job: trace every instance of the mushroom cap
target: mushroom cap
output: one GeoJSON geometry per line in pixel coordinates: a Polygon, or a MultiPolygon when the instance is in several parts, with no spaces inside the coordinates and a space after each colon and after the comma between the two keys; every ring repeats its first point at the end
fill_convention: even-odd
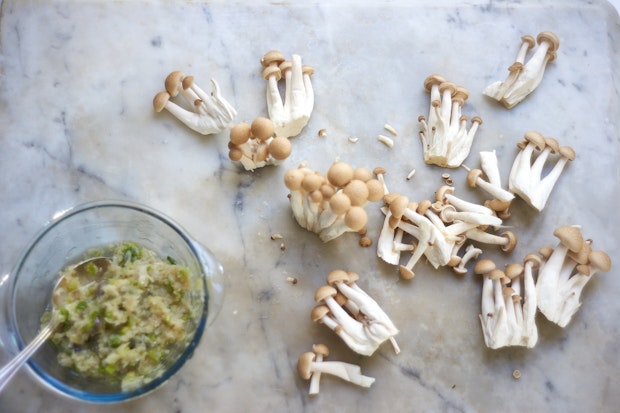
{"type": "Polygon", "coordinates": [[[346,213],[351,207],[351,202],[348,196],[341,192],[337,192],[331,197],[329,201],[329,205],[331,209],[335,214],[340,215],[346,213]]]}
{"type": "Polygon", "coordinates": [[[240,160],[243,155],[243,153],[240,149],[236,148],[231,148],[228,155],[230,160],[235,161],[235,162],[240,160]]]}
{"type": "Polygon", "coordinates": [[[272,63],[278,65],[282,62],[286,60],[284,56],[280,51],[276,50],[271,50],[267,52],[266,52],[261,59],[261,63],[263,67],[266,67],[272,64],[272,63]]]}
{"type": "Polygon", "coordinates": [[[320,190],[322,194],[324,199],[329,200],[333,196],[334,196],[336,192],[335,188],[331,185],[327,183],[325,183],[321,186],[320,190]]]}
{"type": "Polygon", "coordinates": [[[608,272],[611,268],[611,260],[608,254],[603,251],[599,250],[595,250],[590,253],[589,258],[589,263],[590,267],[594,268],[599,271],[608,272]]]}
{"type": "Polygon", "coordinates": [[[251,135],[251,127],[248,123],[242,122],[235,125],[230,129],[230,142],[236,145],[241,145],[249,140],[251,135]]]}
{"type": "Polygon", "coordinates": [[[553,252],[553,248],[549,246],[545,246],[539,249],[539,254],[544,258],[542,259],[547,260],[553,252]]]}
{"type": "Polygon", "coordinates": [[[153,106],[156,112],[161,112],[165,107],[165,106],[168,102],[171,96],[168,92],[163,91],[156,94],[153,100],[153,106]]]}
{"type": "Polygon", "coordinates": [[[558,37],[553,32],[549,31],[545,31],[540,33],[539,33],[537,37],[537,43],[540,44],[544,41],[545,41],[550,44],[548,50],[551,52],[555,52],[559,47],[560,42],[558,37]]]}
{"type": "Polygon", "coordinates": [[[283,160],[287,158],[291,154],[292,150],[292,146],[290,142],[287,138],[281,137],[275,137],[268,145],[269,153],[277,160],[283,160]]]}
{"type": "Polygon", "coordinates": [[[258,117],[253,120],[251,127],[251,132],[254,137],[262,141],[264,141],[273,136],[274,136],[275,131],[273,122],[269,119],[264,117],[258,117]]]}
{"type": "Polygon", "coordinates": [[[418,214],[423,215],[425,214],[432,205],[431,201],[427,199],[423,200],[418,203],[417,212],[418,214]]]}
{"type": "Polygon", "coordinates": [[[377,179],[370,179],[365,182],[368,190],[368,201],[373,202],[379,201],[383,198],[384,194],[384,187],[382,183],[377,179]]]}
{"type": "Polygon", "coordinates": [[[524,269],[522,264],[518,263],[513,263],[506,265],[506,266],[504,271],[506,276],[507,277],[512,280],[513,279],[518,277],[522,274],[524,269]]]}
{"type": "Polygon", "coordinates": [[[571,161],[575,159],[576,155],[576,154],[572,147],[568,146],[563,146],[559,148],[559,152],[561,156],[571,161]]]}
{"type": "Polygon", "coordinates": [[[510,287],[504,287],[502,290],[502,294],[504,298],[509,297],[515,294],[515,290],[510,287]]]}
{"type": "Polygon", "coordinates": [[[301,185],[305,175],[303,171],[299,169],[290,169],[285,173],[284,180],[286,187],[293,191],[301,189],[301,185]]]}
{"type": "Polygon", "coordinates": [[[446,91],[448,91],[453,95],[456,93],[457,87],[455,83],[448,81],[444,81],[439,85],[439,89],[442,94],[446,91]]]}
{"type": "Polygon", "coordinates": [[[531,48],[535,46],[536,42],[533,36],[529,35],[525,35],[521,37],[522,42],[524,43],[528,43],[528,48],[531,48]]]}
{"type": "Polygon", "coordinates": [[[375,167],[373,170],[373,174],[378,175],[385,175],[387,172],[385,168],[378,166],[380,167],[375,167]]]}
{"type": "Polygon", "coordinates": [[[312,76],[314,73],[314,68],[311,66],[307,65],[303,65],[302,68],[302,74],[305,75],[312,76]]]}
{"type": "Polygon", "coordinates": [[[194,76],[190,75],[183,77],[181,84],[183,89],[185,90],[191,87],[194,82],[194,76]]]}
{"type": "Polygon", "coordinates": [[[558,227],[552,234],[557,237],[563,245],[565,245],[570,251],[574,252],[578,252],[582,248],[584,241],[579,227],[567,225],[558,227]]]}
{"type": "Polygon", "coordinates": [[[503,278],[507,278],[502,270],[495,268],[487,273],[486,275],[492,280],[502,280],[503,278]]]}
{"type": "Polygon", "coordinates": [[[350,285],[358,281],[360,278],[359,274],[356,274],[358,273],[352,271],[348,271],[347,273],[349,277],[349,279],[347,283],[348,284],[350,285]]]}
{"type": "Polygon", "coordinates": [[[467,178],[467,182],[470,187],[475,188],[477,184],[477,179],[482,175],[482,171],[479,169],[471,169],[468,173],[467,178]]]}
{"type": "Polygon", "coordinates": [[[310,192],[318,190],[322,186],[323,182],[323,177],[318,174],[314,173],[309,173],[304,176],[301,184],[302,188],[306,191],[310,192]]]}
{"type": "Polygon", "coordinates": [[[473,116],[471,120],[473,124],[474,123],[478,123],[480,125],[484,124],[483,123],[483,121],[481,117],[479,116],[473,116]]]}
{"type": "Polygon", "coordinates": [[[366,203],[368,199],[369,193],[368,188],[364,182],[360,180],[353,179],[344,187],[343,192],[349,197],[351,201],[351,205],[356,206],[360,206],[366,203]]]}
{"type": "Polygon", "coordinates": [[[589,241],[585,241],[583,244],[581,249],[577,252],[568,251],[567,257],[568,256],[574,261],[579,264],[588,264],[589,260],[589,256],[592,251],[591,244],[589,241]]]}
{"type": "Polygon", "coordinates": [[[532,265],[532,269],[536,269],[540,267],[541,264],[542,266],[542,260],[541,258],[538,254],[532,253],[525,255],[523,262],[525,264],[529,262],[533,263],[532,265]]]}
{"type": "Polygon", "coordinates": [[[318,344],[313,344],[312,348],[314,353],[317,355],[321,355],[325,357],[329,356],[329,349],[326,345],[321,343],[316,343],[318,344]]]}
{"type": "Polygon", "coordinates": [[[332,270],[327,276],[326,280],[328,284],[328,285],[332,286],[340,282],[348,282],[349,280],[349,276],[347,272],[343,270],[332,270]]]}
{"type": "Polygon", "coordinates": [[[309,193],[308,196],[311,202],[319,204],[320,203],[323,201],[323,196],[319,188],[318,190],[315,190],[309,193]]]}
{"type": "Polygon", "coordinates": [[[415,277],[415,273],[411,270],[406,267],[407,266],[401,265],[399,267],[399,273],[400,277],[406,280],[409,280],[415,277]]]}
{"type": "Polygon", "coordinates": [[[290,61],[282,61],[278,66],[283,74],[285,74],[287,71],[292,69],[292,62],[290,61]]]}
{"type": "Polygon", "coordinates": [[[366,182],[373,178],[372,172],[367,168],[363,167],[358,167],[354,169],[353,178],[351,179],[357,179],[366,182]]]}
{"type": "Polygon", "coordinates": [[[333,163],[330,167],[327,172],[327,178],[329,182],[333,185],[337,187],[343,187],[347,185],[353,178],[354,172],[353,168],[348,164],[344,162],[338,161],[333,163]]]}
{"type": "Polygon", "coordinates": [[[503,233],[499,235],[507,240],[506,244],[501,246],[501,250],[505,252],[509,252],[513,251],[517,244],[517,239],[514,233],[510,231],[506,231],[503,233]]]}
{"type": "Polygon", "coordinates": [[[384,202],[388,205],[392,203],[398,196],[402,196],[398,193],[394,192],[390,192],[386,194],[385,194],[383,198],[384,202]]]}
{"type": "Polygon", "coordinates": [[[433,85],[439,85],[444,82],[445,82],[445,79],[441,76],[436,74],[432,74],[427,77],[424,81],[424,87],[426,91],[430,92],[433,85]]]}
{"type": "Polygon", "coordinates": [[[537,150],[543,150],[545,146],[545,139],[543,135],[538,132],[534,131],[529,131],[524,134],[524,139],[528,142],[534,144],[537,150]]]}
{"type": "Polygon", "coordinates": [[[171,97],[176,97],[179,92],[184,77],[184,73],[180,71],[172,71],[166,78],[164,83],[166,91],[169,93],[171,97]]]}
{"type": "Polygon", "coordinates": [[[321,304],[314,307],[311,312],[311,318],[313,322],[318,322],[330,312],[329,308],[325,305],[321,304]]]}
{"type": "Polygon", "coordinates": [[[282,75],[281,69],[277,66],[268,66],[263,69],[262,74],[263,78],[267,81],[270,77],[274,76],[276,81],[278,81],[281,79],[282,75]]]}
{"type": "Polygon", "coordinates": [[[347,227],[354,231],[358,231],[362,229],[366,225],[367,221],[367,215],[365,211],[362,207],[358,206],[353,206],[345,213],[345,223],[347,227]]]}
{"type": "Polygon", "coordinates": [[[545,145],[551,149],[551,153],[556,153],[558,152],[560,148],[558,143],[557,140],[551,137],[546,137],[545,140],[545,145]]]}
{"type": "Polygon", "coordinates": [[[393,201],[389,203],[389,209],[392,214],[395,218],[400,219],[402,216],[409,203],[408,197],[402,195],[398,195],[393,201]]]}
{"type": "Polygon", "coordinates": [[[435,197],[436,201],[443,202],[445,202],[445,195],[448,194],[453,194],[455,190],[453,186],[445,185],[440,186],[435,193],[435,197]]]}
{"type": "Polygon", "coordinates": [[[325,285],[318,288],[315,293],[314,298],[316,302],[321,302],[330,297],[336,296],[337,292],[338,291],[334,288],[328,285],[325,285]]]}
{"type": "Polygon", "coordinates": [[[496,269],[496,265],[492,260],[488,259],[481,259],[475,264],[474,269],[474,273],[477,274],[482,275],[486,274],[495,269],[496,269]]]}
{"type": "Polygon", "coordinates": [[[305,380],[309,380],[312,376],[312,362],[315,360],[316,356],[314,352],[306,352],[299,356],[297,366],[298,372],[301,378],[305,380]]]}
{"type": "Polygon", "coordinates": [[[458,101],[461,106],[462,106],[469,96],[469,92],[466,88],[461,86],[457,86],[455,90],[454,94],[452,98],[453,101],[458,101]]]}

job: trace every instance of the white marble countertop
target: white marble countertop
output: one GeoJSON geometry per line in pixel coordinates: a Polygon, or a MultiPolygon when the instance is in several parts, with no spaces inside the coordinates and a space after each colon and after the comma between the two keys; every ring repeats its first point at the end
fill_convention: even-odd
{"type": "MultiPolygon", "coordinates": [[[[357,234],[348,234],[326,244],[292,220],[282,175],[303,161],[323,173],[337,157],[358,167],[386,167],[388,187],[418,200],[430,197],[441,182],[442,168],[424,166],[416,119],[428,111],[428,96],[421,85],[428,74],[437,73],[471,90],[464,112],[484,118],[466,165],[477,166],[479,151],[496,149],[505,177],[516,154],[515,144],[527,130],[536,130],[576,149],[577,159],[567,167],[542,214],[516,200],[509,223],[520,239],[512,254],[484,253],[501,264],[521,260],[525,254],[555,243],[554,227],[578,223],[597,248],[607,250],[616,266],[620,261],[616,228],[620,222],[611,207],[620,201],[619,135],[620,103],[618,72],[619,19],[604,1],[468,1],[455,8],[452,1],[404,2],[330,2],[330,6],[305,3],[211,2],[3,1],[0,25],[0,142],[0,200],[0,272],[8,273],[24,245],[54,213],[81,202],[110,198],[135,200],[156,208],[177,220],[219,257],[230,280],[224,306],[190,361],[165,387],[139,400],[115,406],[92,406],[62,399],[40,388],[22,371],[0,396],[2,413],[26,412],[363,411],[479,411],[613,412],[620,404],[619,270],[595,276],[584,292],[582,308],[564,330],[538,316],[539,341],[535,348],[485,349],[479,319],[481,281],[474,274],[457,279],[450,271],[419,264],[413,281],[399,280],[396,269],[378,260],[375,248],[360,248],[357,234]],[[299,54],[314,70],[315,109],[306,130],[293,140],[293,154],[281,165],[246,173],[227,158],[227,132],[205,138],[191,131],[167,113],[154,113],[151,102],[170,70],[182,70],[206,88],[211,77],[218,81],[224,95],[238,110],[237,122],[267,115],[259,58],[270,49],[299,54]],[[385,344],[371,357],[357,356],[326,328],[309,321],[314,292],[333,268],[359,272],[361,285],[378,301],[399,329],[400,355],[385,344]],[[503,79],[524,33],[534,35],[544,30],[554,30],[561,42],[557,60],[550,65],[538,90],[510,112],[480,94],[489,82],[503,79]],[[333,359],[359,364],[364,374],[377,378],[371,389],[362,389],[333,378],[323,378],[320,395],[308,397],[308,383],[297,377],[296,358],[318,341],[330,345],[333,359]],[[391,150],[375,140],[387,122],[400,131],[391,150]],[[404,178],[413,167],[417,172],[410,182],[404,178]],[[513,378],[513,370],[521,370],[521,379],[513,378]],[[276,232],[283,240],[269,239],[276,232]]],[[[375,243],[383,221],[377,206],[369,206],[368,233],[375,243]]],[[[464,184],[464,171],[451,171],[457,191],[473,201],[480,197],[464,184]]],[[[0,347],[0,361],[8,358],[0,347]]]]}

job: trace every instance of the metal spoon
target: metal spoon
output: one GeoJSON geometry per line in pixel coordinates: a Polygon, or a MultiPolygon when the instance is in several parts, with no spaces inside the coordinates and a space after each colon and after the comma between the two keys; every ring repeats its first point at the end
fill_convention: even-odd
{"type": "MultiPolygon", "coordinates": [[[[66,277],[61,277],[54,287],[52,295],[52,304],[51,317],[49,323],[43,328],[39,332],[32,341],[23,349],[5,366],[0,371],[0,393],[4,387],[21,367],[41,346],[53,333],[60,323],[60,317],[58,317],[58,306],[60,301],[55,293],[65,281],[66,277]]],[[[103,257],[96,257],[84,261],[76,265],[74,269],[76,275],[80,280],[80,289],[97,280],[106,270],[110,263],[110,259],[103,257]]]]}

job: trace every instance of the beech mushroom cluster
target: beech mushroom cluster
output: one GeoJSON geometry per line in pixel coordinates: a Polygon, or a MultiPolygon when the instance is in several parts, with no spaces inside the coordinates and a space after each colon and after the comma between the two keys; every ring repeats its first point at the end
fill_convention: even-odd
{"type": "Polygon", "coordinates": [[[538,309],[544,314],[546,318],[562,327],[566,326],[581,306],[580,298],[584,287],[596,272],[608,272],[611,268],[611,261],[608,254],[600,250],[592,250],[591,246],[592,240],[584,240],[580,227],[576,225],[558,227],[553,234],[560,240],[555,249],[543,248],[540,252],[543,257],[538,273],[536,285],[538,300],[538,309]]]}
{"type": "Polygon", "coordinates": [[[507,265],[504,271],[496,267],[495,263],[488,259],[479,260],[474,267],[474,272],[484,277],[482,287],[481,313],[479,317],[481,322],[485,344],[489,348],[495,349],[508,346],[525,346],[531,349],[536,344],[538,336],[535,320],[537,302],[535,285],[532,270],[538,267],[541,261],[537,255],[529,254],[524,259],[524,265],[516,263],[507,265]]]}
{"type": "Polygon", "coordinates": [[[311,351],[301,354],[298,359],[297,366],[298,372],[301,378],[305,380],[310,380],[309,395],[315,395],[319,393],[319,388],[320,379],[322,374],[327,374],[338,377],[344,380],[357,385],[368,388],[374,383],[375,379],[361,374],[361,368],[353,364],[337,361],[324,361],[329,354],[329,348],[323,344],[314,344],[311,351]]]}
{"type": "Polygon", "coordinates": [[[533,347],[537,340],[537,330],[535,319],[537,309],[550,321],[564,328],[581,306],[580,299],[584,287],[596,272],[608,272],[611,268],[611,261],[608,254],[600,250],[591,250],[592,240],[584,240],[579,225],[568,225],[557,227],[553,234],[560,240],[556,248],[544,247],[540,249],[539,254],[531,253],[524,257],[523,264],[515,263],[507,265],[504,271],[496,267],[495,263],[487,259],[483,259],[477,262],[474,269],[475,273],[483,276],[481,308],[480,319],[486,346],[494,349],[507,346],[520,346],[533,347]]]}
{"type": "Polygon", "coordinates": [[[385,207],[381,210],[385,213],[385,218],[378,242],[377,255],[388,263],[399,266],[400,277],[411,280],[415,274],[413,269],[423,255],[434,268],[449,266],[458,274],[465,274],[467,263],[477,258],[482,252],[479,248],[467,246],[462,257],[457,254],[468,240],[484,244],[497,245],[505,252],[511,252],[517,244],[516,236],[510,231],[505,231],[499,234],[488,230],[501,227],[503,222],[491,208],[464,200],[454,195],[454,187],[445,185],[436,190],[435,201],[425,200],[418,203],[412,202],[405,196],[392,192],[384,196],[385,207]],[[404,265],[400,264],[402,252],[409,252],[411,256],[404,265]]]}
{"type": "Polygon", "coordinates": [[[547,64],[555,60],[559,46],[559,38],[552,32],[546,31],[538,34],[537,39],[538,47],[526,64],[525,60],[528,50],[535,46],[535,41],[533,37],[529,35],[522,36],[521,40],[522,42],[517,55],[516,61],[508,68],[509,74],[507,78],[503,81],[498,81],[491,84],[484,89],[483,94],[492,98],[498,101],[508,109],[512,108],[524,99],[537,88],[541,81],[547,64]]]}
{"type": "Polygon", "coordinates": [[[229,126],[237,114],[236,110],[222,97],[218,84],[215,80],[211,78],[212,91],[209,95],[194,82],[194,77],[185,75],[180,71],[172,71],[165,80],[165,90],[156,94],[153,100],[153,105],[156,112],[160,112],[165,109],[191,129],[201,134],[206,135],[219,133],[229,126]],[[191,110],[186,109],[171,100],[179,95],[182,96],[191,110]]]}
{"type": "Polygon", "coordinates": [[[514,160],[509,177],[509,191],[524,199],[529,205],[539,211],[544,208],[549,197],[566,164],[575,159],[576,154],[570,146],[560,146],[554,138],[544,137],[539,133],[534,131],[525,132],[524,140],[516,144],[520,150],[514,160]],[[544,168],[549,158],[554,155],[557,159],[549,173],[544,174],[544,168]]]}
{"type": "Polygon", "coordinates": [[[459,167],[468,155],[476,132],[483,119],[477,116],[473,117],[471,127],[467,131],[467,116],[462,115],[462,107],[470,94],[464,87],[456,85],[452,82],[447,81],[439,75],[434,74],[427,77],[424,82],[424,87],[430,94],[430,100],[429,117],[419,116],[419,133],[422,143],[425,163],[438,165],[442,167],[453,168],[459,167]]]}
{"type": "Polygon", "coordinates": [[[328,284],[317,289],[314,297],[317,304],[312,310],[311,315],[312,321],[324,324],[332,330],[356,353],[367,356],[372,355],[383,342],[390,341],[397,355],[400,350],[394,338],[398,330],[376,301],[358,286],[356,282],[359,278],[358,273],[335,270],[328,274],[327,279],[328,284]]]}
{"type": "Polygon", "coordinates": [[[319,235],[320,239],[324,242],[332,240],[347,232],[359,232],[365,228],[367,221],[367,214],[364,207],[368,202],[374,202],[380,200],[383,196],[383,186],[381,182],[373,178],[371,172],[364,167],[354,168],[345,162],[337,161],[330,166],[325,176],[303,165],[289,170],[285,173],[284,180],[285,184],[290,191],[289,199],[293,215],[300,226],[319,235]]]}
{"type": "Polygon", "coordinates": [[[243,165],[246,170],[252,170],[263,167],[267,165],[275,165],[289,156],[291,152],[291,143],[287,138],[276,136],[272,120],[262,117],[258,117],[250,124],[243,122],[233,126],[230,131],[229,150],[229,157],[232,161],[239,162],[243,165]]]}
{"type": "Polygon", "coordinates": [[[267,82],[266,98],[269,116],[273,122],[277,136],[287,138],[299,135],[308,122],[314,106],[314,94],[311,82],[311,77],[314,73],[314,68],[302,64],[301,56],[293,54],[291,61],[287,61],[282,53],[276,50],[271,50],[262,57],[261,62],[263,69],[262,75],[267,82]],[[285,85],[284,100],[281,96],[278,83],[283,78],[285,85]]]}

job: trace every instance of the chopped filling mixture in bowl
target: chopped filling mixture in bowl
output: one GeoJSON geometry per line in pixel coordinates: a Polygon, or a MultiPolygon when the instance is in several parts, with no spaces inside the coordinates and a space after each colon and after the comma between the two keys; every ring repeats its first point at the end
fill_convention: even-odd
{"type": "MultiPolygon", "coordinates": [[[[62,270],[60,276],[65,278],[54,294],[53,300],[57,305],[60,324],[49,341],[56,351],[59,364],[84,377],[117,383],[122,391],[131,391],[162,375],[168,367],[167,359],[176,359],[192,340],[201,314],[195,314],[196,289],[202,287],[194,285],[189,268],[178,264],[172,257],[161,258],[155,253],[135,243],[123,243],[110,246],[98,251],[89,251],[89,256],[109,256],[111,262],[106,268],[98,269],[95,264],[89,264],[85,269],[92,277],[85,280],[83,275],[76,274],[76,266],[69,266],[62,270]]],[[[48,310],[41,319],[43,325],[48,322],[52,314],[48,310]]]]}

